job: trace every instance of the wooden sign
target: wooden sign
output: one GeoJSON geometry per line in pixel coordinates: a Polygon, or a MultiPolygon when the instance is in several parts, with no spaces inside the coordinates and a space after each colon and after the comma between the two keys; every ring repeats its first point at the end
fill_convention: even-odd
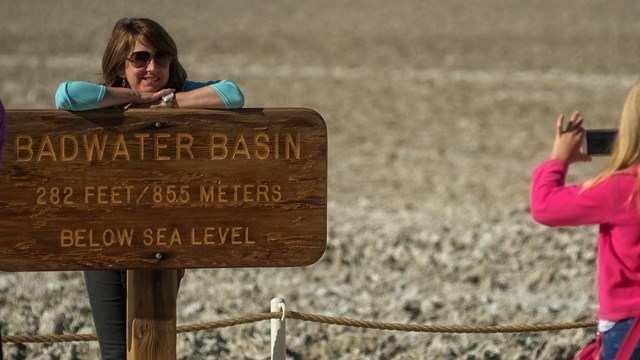
{"type": "Polygon", "coordinates": [[[294,108],[228,110],[116,110],[81,112],[54,110],[8,110],[8,135],[0,177],[0,269],[6,271],[260,267],[303,266],[312,264],[322,256],[326,247],[327,165],[327,132],[323,118],[313,110],[294,108]]]}

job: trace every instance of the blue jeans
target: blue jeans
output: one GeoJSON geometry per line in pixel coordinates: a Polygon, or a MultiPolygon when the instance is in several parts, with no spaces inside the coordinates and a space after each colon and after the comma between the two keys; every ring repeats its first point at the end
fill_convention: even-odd
{"type": "MultiPolygon", "coordinates": [[[[624,320],[618,321],[613,328],[604,333],[602,359],[605,360],[614,360],[617,353],[628,331],[636,318],[630,318],[624,320]]],[[[636,346],[634,351],[630,359],[635,360],[640,359],[640,341],[636,346]]]]}

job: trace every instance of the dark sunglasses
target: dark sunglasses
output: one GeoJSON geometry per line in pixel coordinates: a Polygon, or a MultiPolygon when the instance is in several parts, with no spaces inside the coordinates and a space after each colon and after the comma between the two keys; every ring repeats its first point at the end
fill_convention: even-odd
{"type": "Polygon", "coordinates": [[[127,60],[129,60],[135,68],[141,68],[146,67],[153,59],[157,65],[161,67],[167,67],[171,64],[172,60],[171,54],[165,51],[160,50],[154,53],[151,53],[147,51],[141,51],[133,52],[127,60]]]}

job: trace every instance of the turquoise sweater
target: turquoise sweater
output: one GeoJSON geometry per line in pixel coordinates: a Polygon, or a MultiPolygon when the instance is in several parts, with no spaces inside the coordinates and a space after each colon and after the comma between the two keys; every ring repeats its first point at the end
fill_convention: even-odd
{"type": "MultiPolygon", "coordinates": [[[[98,109],[106,93],[106,86],[82,81],[66,81],[60,84],[55,94],[55,103],[57,109],[61,109],[75,111],[80,111],[98,109]]],[[[236,84],[229,80],[224,80],[210,81],[205,83],[186,80],[183,87],[180,91],[186,92],[207,86],[211,86],[223,101],[226,109],[241,108],[244,104],[244,96],[236,84]]]]}

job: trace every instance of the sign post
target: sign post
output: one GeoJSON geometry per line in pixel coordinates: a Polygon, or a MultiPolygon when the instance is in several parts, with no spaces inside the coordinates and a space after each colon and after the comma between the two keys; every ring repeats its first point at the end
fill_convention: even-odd
{"type": "Polygon", "coordinates": [[[127,270],[127,358],[131,360],[136,359],[162,360],[167,359],[176,359],[176,318],[177,270],[154,270],[140,269],[142,270],[127,270]]]}
{"type": "Polygon", "coordinates": [[[112,110],[75,113],[57,110],[8,110],[8,137],[4,152],[5,165],[0,171],[0,271],[128,270],[129,340],[130,359],[175,359],[175,321],[176,269],[205,268],[307,266],[317,261],[326,249],[327,141],[326,126],[321,116],[312,110],[294,108],[228,110],[112,110]],[[173,353],[163,357],[149,354],[167,344],[162,333],[171,333],[173,353]]]}

